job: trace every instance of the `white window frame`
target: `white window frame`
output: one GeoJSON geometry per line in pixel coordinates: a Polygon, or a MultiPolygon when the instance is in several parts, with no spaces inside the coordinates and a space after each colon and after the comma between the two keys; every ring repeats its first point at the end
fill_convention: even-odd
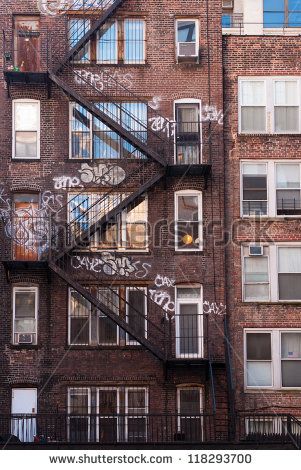
{"type": "MultiPolygon", "coordinates": [[[[130,18],[125,18],[123,22],[124,39],[123,52],[124,56],[123,59],[123,63],[128,65],[132,64],[137,65],[141,64],[145,64],[146,60],[146,21],[142,18],[132,18],[128,17],[130,18]],[[125,47],[127,39],[126,34],[126,30],[125,25],[126,21],[141,21],[143,24],[143,56],[142,60],[138,61],[139,60],[127,61],[125,58],[125,47]]],[[[117,34],[118,36],[118,31],[117,34]]]]}
{"type": "Polygon", "coordinates": [[[174,101],[173,108],[174,122],[170,124],[175,127],[174,128],[174,163],[177,164],[177,147],[176,143],[177,131],[176,108],[177,104],[198,104],[199,106],[199,116],[200,138],[200,161],[202,164],[203,158],[203,153],[202,155],[203,149],[202,128],[202,102],[200,99],[188,98],[183,98],[174,101]]]}
{"type": "MultiPolygon", "coordinates": [[[[145,333],[144,338],[147,339],[148,335],[148,331],[147,327],[148,327],[147,321],[148,315],[147,294],[147,287],[140,287],[126,286],[126,323],[128,323],[128,319],[129,317],[128,313],[129,297],[129,293],[131,290],[134,291],[140,290],[144,292],[144,304],[145,312],[144,329],[145,333]]],[[[126,345],[135,346],[140,346],[140,343],[134,339],[130,339],[130,335],[126,332],[126,345]]]]}
{"type": "Polygon", "coordinates": [[[72,343],[71,340],[71,318],[78,318],[71,315],[71,296],[72,292],[77,292],[76,290],[70,287],[69,286],[68,293],[68,345],[76,347],[78,346],[82,346],[89,347],[91,344],[91,306],[90,304],[89,317],[89,343],[72,343]]]}
{"type": "Polygon", "coordinates": [[[266,76],[254,76],[238,77],[238,133],[244,135],[265,134],[288,135],[297,135],[301,133],[301,75],[297,76],[274,76],[270,77],[266,76]],[[265,105],[266,111],[265,115],[266,119],[266,127],[265,131],[242,131],[241,125],[242,119],[241,120],[242,98],[242,83],[252,81],[264,81],[265,95],[265,105]],[[299,128],[297,132],[293,131],[275,131],[275,81],[288,81],[297,82],[298,96],[298,103],[295,105],[299,107],[299,128]]]}
{"type": "Polygon", "coordinates": [[[282,387],[282,369],[281,346],[281,334],[286,333],[297,333],[301,334],[301,328],[245,328],[243,333],[244,337],[244,386],[245,390],[257,390],[261,389],[276,390],[301,390],[301,387],[282,387]],[[247,382],[247,343],[246,338],[249,333],[271,333],[271,357],[272,379],[272,386],[249,386],[247,382]]]}
{"type": "Polygon", "coordinates": [[[183,190],[174,192],[175,216],[175,251],[184,252],[186,253],[203,251],[203,211],[202,192],[197,190],[190,189],[188,190],[183,190]],[[178,196],[197,196],[198,200],[198,208],[199,230],[199,248],[190,249],[180,248],[178,245],[178,239],[177,235],[178,231],[178,196]]]}
{"type": "Polygon", "coordinates": [[[41,123],[41,115],[40,117],[41,109],[40,100],[30,99],[18,99],[12,100],[12,159],[17,160],[40,160],[40,139],[41,129],[40,131],[41,123]],[[16,157],[16,131],[22,132],[22,130],[17,130],[15,122],[16,115],[15,106],[21,103],[31,103],[37,105],[37,129],[31,132],[37,132],[37,152],[36,157],[16,157]]]}
{"type": "MultiPolygon", "coordinates": [[[[71,397],[70,395],[72,390],[77,390],[81,392],[86,391],[87,391],[88,399],[88,410],[87,415],[82,416],[84,420],[85,416],[88,418],[88,442],[90,442],[91,436],[91,417],[90,419],[91,411],[91,388],[89,387],[81,387],[75,386],[73,387],[69,387],[68,390],[67,406],[68,410],[68,415],[71,413],[71,397]]],[[[68,416],[68,421],[67,431],[68,441],[70,441],[70,420],[72,417],[68,416]]],[[[80,418],[79,415],[78,418],[80,418]]]]}
{"type": "MultiPolygon", "coordinates": [[[[101,312],[100,311],[98,315],[97,313],[97,345],[103,347],[101,346],[105,346],[118,347],[120,344],[120,327],[116,324],[115,323],[116,329],[116,343],[104,343],[100,342],[99,335],[99,319],[102,318],[109,318],[101,312]]],[[[119,300],[119,286],[107,286],[103,285],[97,289],[97,295],[99,296],[99,288],[109,288],[109,289],[114,291],[118,297],[119,300]]],[[[117,315],[119,316],[120,311],[119,307],[118,310],[117,315]]],[[[97,298],[101,301],[100,297],[97,298]]]]}
{"type": "Polygon", "coordinates": [[[96,406],[98,417],[96,423],[96,428],[97,426],[96,432],[97,440],[99,441],[100,434],[101,428],[99,420],[102,418],[110,419],[114,420],[115,418],[111,416],[102,415],[101,412],[100,408],[99,391],[112,391],[116,392],[116,399],[117,397],[116,404],[117,404],[116,408],[116,422],[117,430],[116,434],[117,438],[117,442],[119,442],[120,438],[120,415],[119,417],[120,411],[120,391],[121,387],[109,386],[101,386],[97,388],[96,406]]]}
{"type": "Polygon", "coordinates": [[[242,245],[241,253],[241,257],[242,265],[241,263],[242,277],[242,296],[243,302],[249,303],[260,302],[264,303],[272,301],[271,300],[271,279],[270,256],[270,251],[269,246],[263,244],[263,250],[265,250],[266,248],[267,254],[263,254],[262,256],[253,256],[245,255],[245,251],[252,245],[242,245]],[[268,284],[269,288],[269,299],[267,300],[258,300],[254,299],[250,300],[245,300],[245,285],[249,285],[245,283],[245,259],[247,258],[267,258],[268,262],[268,280],[267,282],[259,283],[253,283],[256,284],[264,284],[264,285],[268,284]]]}
{"type": "MultiPolygon", "coordinates": [[[[198,385],[192,385],[182,385],[177,387],[177,395],[176,399],[177,403],[177,412],[178,416],[177,421],[177,429],[180,434],[181,430],[181,415],[180,411],[181,407],[181,391],[186,390],[198,390],[199,392],[200,404],[200,415],[204,414],[204,390],[202,386],[198,385]]],[[[203,441],[204,431],[204,425],[203,416],[201,416],[201,432],[202,439],[203,441]]],[[[191,419],[195,419],[195,417],[189,417],[189,416],[186,418],[191,419]]]]}
{"type": "Polygon", "coordinates": [[[183,18],[177,18],[175,22],[175,28],[176,48],[176,57],[177,61],[180,58],[188,56],[186,56],[179,55],[179,51],[180,47],[179,46],[180,42],[178,36],[178,23],[180,22],[187,21],[194,22],[196,26],[196,31],[195,50],[195,54],[191,56],[187,57],[192,57],[198,58],[199,52],[200,30],[199,19],[197,18],[181,17],[183,18]]]}
{"type": "Polygon", "coordinates": [[[267,168],[267,215],[260,215],[260,218],[275,218],[279,219],[288,218],[301,218],[301,215],[277,214],[277,173],[276,171],[277,165],[285,164],[286,165],[299,165],[300,177],[300,196],[301,194],[301,160],[287,160],[279,159],[275,160],[241,160],[240,165],[240,214],[242,218],[253,218],[257,216],[251,215],[243,215],[243,164],[266,164],[267,168]]]}
{"type": "Polygon", "coordinates": [[[37,343],[38,329],[38,313],[39,293],[39,289],[38,287],[14,286],[13,288],[12,297],[13,303],[12,301],[13,309],[13,323],[12,340],[12,344],[16,345],[20,345],[20,343],[16,341],[15,340],[15,335],[19,334],[23,334],[23,333],[19,333],[14,330],[16,330],[15,323],[16,319],[15,314],[15,305],[16,307],[15,294],[18,292],[34,292],[35,296],[35,331],[30,333],[24,333],[25,334],[33,334],[34,336],[34,340],[32,344],[36,345],[37,343]]]}
{"type": "Polygon", "coordinates": [[[132,416],[130,415],[128,416],[129,411],[128,400],[128,392],[133,390],[134,391],[144,391],[145,401],[145,414],[137,415],[133,415],[134,419],[136,417],[140,417],[140,416],[145,419],[145,442],[147,442],[148,436],[148,424],[149,402],[149,389],[146,387],[134,387],[128,386],[130,387],[125,387],[125,414],[126,414],[124,426],[125,426],[125,437],[126,443],[128,440],[128,419],[132,416]]]}
{"type": "Polygon", "coordinates": [[[250,246],[250,244],[242,244],[241,249],[241,255],[242,291],[242,301],[245,303],[263,303],[276,302],[281,304],[300,303],[301,305],[301,299],[296,300],[292,299],[286,300],[279,300],[279,291],[278,268],[278,248],[301,248],[301,242],[279,242],[269,245],[263,242],[263,246],[268,248],[268,255],[267,255],[269,259],[268,264],[269,272],[270,294],[270,301],[250,300],[245,300],[244,295],[244,251],[243,253],[244,248],[250,246]]]}
{"type": "Polygon", "coordinates": [[[176,316],[175,321],[176,343],[176,357],[181,358],[204,358],[204,326],[203,303],[203,286],[198,284],[186,285],[177,285],[175,288],[175,306],[176,316]],[[193,354],[180,353],[180,306],[182,305],[193,304],[191,303],[198,305],[198,331],[199,335],[198,348],[199,354],[191,353],[193,354]],[[178,289],[200,289],[200,298],[192,297],[188,297],[183,299],[179,299],[177,294],[178,289]]]}

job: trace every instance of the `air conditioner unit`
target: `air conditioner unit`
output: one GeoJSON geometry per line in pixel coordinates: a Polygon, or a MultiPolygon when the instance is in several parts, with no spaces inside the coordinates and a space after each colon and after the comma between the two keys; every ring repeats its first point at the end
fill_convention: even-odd
{"type": "Polygon", "coordinates": [[[261,245],[250,245],[249,248],[249,256],[262,256],[263,254],[263,246],[261,245]]]}
{"type": "Polygon", "coordinates": [[[27,334],[21,333],[23,334],[18,334],[18,343],[21,344],[32,344],[33,342],[33,334],[27,334]]]}
{"type": "Polygon", "coordinates": [[[223,0],[222,3],[222,7],[226,9],[232,9],[234,5],[233,6],[234,0],[223,0]]]}
{"type": "Polygon", "coordinates": [[[185,42],[179,42],[178,47],[178,56],[181,57],[187,57],[185,58],[193,57],[197,57],[197,52],[196,43],[194,42],[189,42],[191,43],[185,42]]]}

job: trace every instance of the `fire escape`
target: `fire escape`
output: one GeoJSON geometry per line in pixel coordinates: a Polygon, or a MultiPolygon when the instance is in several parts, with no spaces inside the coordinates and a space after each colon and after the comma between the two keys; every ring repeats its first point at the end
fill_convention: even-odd
{"type": "MultiPolygon", "coordinates": [[[[117,299],[122,301],[132,313],[132,321],[117,314],[115,302],[103,298],[88,286],[101,284],[101,279],[97,273],[90,271],[85,273],[85,282],[80,276],[73,263],[74,253],[83,248],[89,249],[91,241],[101,230],[105,230],[124,210],[134,207],[144,194],[161,180],[169,176],[192,175],[202,176],[206,184],[211,172],[209,144],[202,144],[199,161],[192,164],[183,164],[174,157],[176,142],[180,134],[177,130],[177,124],[163,116],[116,79],[104,71],[102,85],[92,78],[90,74],[81,72],[84,64],[78,64],[78,57],[90,41],[123,3],[123,0],[98,0],[82,3],[77,0],[64,11],[56,19],[64,33],[64,45],[54,38],[48,46],[47,57],[42,56],[38,67],[34,70],[24,70],[15,64],[9,41],[4,37],[5,78],[10,96],[17,84],[36,85],[46,85],[49,95],[53,86],[58,87],[70,101],[74,102],[126,142],[129,152],[138,157],[133,159],[134,163],[127,165],[125,178],[120,182],[117,175],[112,174],[116,184],[91,201],[85,199],[85,189],[81,190],[58,211],[49,218],[39,217],[32,221],[29,215],[21,223],[43,226],[49,236],[27,240],[27,245],[34,247],[35,256],[24,257],[24,251],[14,249],[14,242],[19,236],[18,217],[11,221],[7,231],[11,237],[12,250],[4,262],[7,273],[16,266],[28,268],[32,263],[45,265],[90,303],[95,310],[100,312],[123,331],[127,336],[144,347],[165,364],[189,362],[206,365],[214,393],[214,382],[211,357],[207,341],[203,348],[203,357],[186,356],[180,360],[175,353],[176,338],[164,309],[154,302],[147,291],[143,293],[147,307],[147,315],[142,313],[131,303],[131,299],[118,293],[117,299]],[[119,100],[143,103],[147,111],[147,119],[140,119],[122,106],[119,100]],[[75,12],[82,19],[89,18],[89,28],[82,21],[82,32],[76,31],[77,39],[75,43],[69,19],[75,12]],[[122,123],[116,117],[116,111],[112,112],[109,107],[99,106],[100,102],[111,102],[126,117],[122,123]],[[153,122],[161,123],[154,128],[153,122]]],[[[103,260],[108,270],[115,271],[110,262],[103,260]]],[[[208,328],[204,327],[204,336],[208,336],[208,328]]],[[[28,31],[23,31],[24,36],[29,35],[28,31]]]]}

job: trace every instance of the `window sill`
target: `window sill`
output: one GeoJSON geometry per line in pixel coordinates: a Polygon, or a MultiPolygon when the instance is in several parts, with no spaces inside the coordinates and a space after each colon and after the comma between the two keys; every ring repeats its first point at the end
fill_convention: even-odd
{"type": "Polygon", "coordinates": [[[258,305],[268,305],[266,306],[274,305],[278,305],[285,306],[289,305],[290,306],[294,305],[298,307],[301,307],[301,300],[297,301],[296,300],[288,301],[290,300],[286,301],[280,300],[282,301],[243,301],[239,302],[242,306],[247,305],[255,304],[258,305]]]}
{"type": "Polygon", "coordinates": [[[98,345],[94,346],[88,345],[69,345],[65,346],[65,350],[84,351],[82,350],[93,351],[104,351],[102,350],[111,351],[129,351],[144,350],[144,347],[141,345],[125,345],[121,346],[117,344],[118,345],[104,346],[98,345]]]}
{"type": "Polygon", "coordinates": [[[241,219],[244,220],[253,220],[257,221],[262,219],[267,220],[273,221],[300,220],[301,218],[301,214],[299,215],[291,215],[293,216],[285,215],[274,216],[264,215],[257,216],[255,215],[241,215],[241,219]]]}
{"type": "Polygon", "coordinates": [[[251,393],[249,394],[256,393],[265,393],[263,392],[272,393],[270,392],[276,393],[283,392],[287,393],[294,392],[301,392],[301,387],[293,387],[289,388],[289,387],[280,388],[270,387],[271,388],[265,387],[256,387],[252,388],[246,388],[244,389],[244,393],[251,393]]]}
{"type": "Polygon", "coordinates": [[[24,163],[27,162],[25,163],[32,162],[40,162],[41,160],[41,158],[40,157],[36,158],[16,158],[12,157],[11,161],[14,162],[24,163]]]}
{"type": "Polygon", "coordinates": [[[295,136],[301,136],[301,130],[300,132],[296,132],[278,133],[280,132],[276,133],[270,132],[272,133],[262,132],[238,132],[238,136],[241,137],[267,137],[265,138],[276,137],[295,136]]]}
{"type": "Polygon", "coordinates": [[[36,345],[31,344],[33,345],[26,344],[28,345],[22,344],[24,345],[18,344],[9,344],[9,348],[13,350],[36,350],[41,349],[41,345],[36,344],[36,345]]]}
{"type": "Polygon", "coordinates": [[[117,68],[115,67],[129,68],[136,67],[141,68],[146,67],[150,67],[150,65],[148,62],[134,63],[108,63],[96,62],[92,61],[90,62],[74,62],[73,65],[77,67],[94,67],[92,68],[104,67],[117,68]]]}

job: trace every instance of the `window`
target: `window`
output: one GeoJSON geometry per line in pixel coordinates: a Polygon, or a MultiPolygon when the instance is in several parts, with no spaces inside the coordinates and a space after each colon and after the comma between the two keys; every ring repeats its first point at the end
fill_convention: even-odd
{"type": "MultiPolygon", "coordinates": [[[[71,119],[70,128],[71,135],[70,150],[70,158],[79,159],[115,159],[124,158],[129,159],[144,158],[140,151],[127,142],[98,119],[92,117],[85,108],[72,102],[70,110],[71,119]]],[[[143,142],[147,142],[147,104],[138,102],[129,102],[127,103],[96,103],[100,110],[121,125],[135,137],[143,142]]]]}
{"type": "Polygon", "coordinates": [[[176,357],[193,358],[203,357],[203,325],[201,287],[176,287],[176,316],[175,320],[176,332],[176,357]]]}
{"type": "Polygon", "coordinates": [[[106,22],[99,30],[97,45],[97,63],[118,64],[145,64],[145,21],[140,19],[126,19],[124,20],[115,20],[106,22]]]}
{"type": "Polygon", "coordinates": [[[301,27],[301,0],[264,0],[264,27],[267,28],[301,27]]]}
{"type": "Polygon", "coordinates": [[[240,94],[241,100],[241,132],[249,133],[264,132],[266,131],[266,109],[265,86],[264,81],[253,81],[242,81],[240,94]]]}
{"type": "Polygon", "coordinates": [[[37,344],[37,324],[38,302],[38,287],[13,287],[13,344],[37,344]]]}
{"type": "MultiPolygon", "coordinates": [[[[109,249],[146,250],[148,246],[148,207],[147,196],[140,196],[125,209],[107,224],[98,229],[92,237],[90,246],[96,249],[109,249]]],[[[103,218],[110,211],[121,203],[127,196],[127,194],[113,193],[109,194],[93,193],[82,193],[78,195],[69,194],[69,219],[71,231],[74,237],[78,237],[91,226],[103,218]]]]}
{"type": "Polygon", "coordinates": [[[262,255],[253,255],[249,253],[249,246],[242,246],[243,260],[243,297],[244,301],[300,302],[301,300],[301,249],[300,245],[280,243],[268,246],[262,246],[263,250],[262,255]]]}
{"type": "Polygon", "coordinates": [[[178,414],[178,431],[180,434],[179,438],[184,441],[195,442],[200,442],[203,438],[203,419],[201,415],[203,411],[203,406],[202,389],[198,387],[182,387],[177,390],[178,414]]]}
{"type": "Polygon", "coordinates": [[[262,329],[260,330],[245,330],[245,374],[246,386],[252,388],[297,388],[301,387],[301,330],[284,330],[278,329],[270,330],[262,329]]]}
{"type": "Polygon", "coordinates": [[[289,247],[278,247],[278,271],[279,293],[279,300],[296,300],[300,301],[301,299],[301,247],[296,247],[293,246],[289,247]]]}
{"type": "Polygon", "coordinates": [[[40,57],[40,18],[35,16],[14,16],[14,64],[15,70],[22,72],[38,72],[41,70],[40,57]]]}
{"type": "Polygon", "coordinates": [[[243,215],[267,215],[267,164],[251,163],[242,163],[242,176],[243,194],[242,211],[243,215]]]}
{"type": "MultiPolygon", "coordinates": [[[[90,20],[86,19],[70,19],[69,22],[68,34],[69,40],[69,45],[70,49],[76,46],[79,41],[83,38],[90,28],[90,20]]],[[[90,62],[90,44],[89,42],[80,49],[78,53],[74,56],[73,60],[76,62],[90,62]]]]}
{"type": "Polygon", "coordinates": [[[286,160],[285,162],[271,161],[262,162],[246,161],[241,163],[241,171],[242,175],[241,182],[241,201],[242,199],[241,212],[242,216],[275,217],[279,216],[292,217],[301,217],[301,164],[297,161],[290,161],[286,160]]]}
{"type": "Polygon", "coordinates": [[[200,102],[193,102],[189,103],[179,102],[175,102],[175,109],[176,131],[176,164],[200,164],[202,157],[202,148],[201,143],[202,135],[201,131],[200,102]]]}
{"type": "Polygon", "coordinates": [[[40,159],[40,102],[33,100],[13,100],[13,148],[12,155],[14,159],[40,159]]]}
{"type": "Polygon", "coordinates": [[[202,193],[197,191],[191,191],[183,191],[175,193],[175,227],[176,243],[175,248],[179,251],[200,251],[202,248],[202,193]]]}
{"type": "Polygon", "coordinates": [[[239,78],[239,96],[240,114],[239,131],[242,133],[293,134],[300,133],[300,77],[255,77],[253,78],[239,78]]]}
{"type": "MultiPolygon", "coordinates": [[[[117,345],[119,341],[119,330],[116,324],[104,314],[96,309],[83,296],[73,289],[69,289],[69,344],[75,345],[108,346],[117,345]]],[[[119,315],[119,292],[118,288],[101,287],[95,288],[90,288],[93,294],[112,312],[119,315]]]]}
{"type": "Polygon", "coordinates": [[[122,442],[143,442],[147,441],[147,418],[149,405],[148,404],[148,389],[144,387],[123,387],[125,386],[111,387],[104,386],[100,387],[70,388],[68,391],[68,408],[69,412],[68,423],[68,432],[69,440],[75,442],[99,442],[103,443],[122,442]]]}
{"type": "Polygon", "coordinates": [[[176,21],[176,35],[177,53],[177,57],[178,61],[182,61],[189,60],[193,59],[195,62],[198,58],[199,50],[199,24],[197,20],[191,19],[180,19],[176,21]]]}
{"type": "MultiPolygon", "coordinates": [[[[146,288],[128,287],[126,289],[126,320],[130,327],[136,332],[138,336],[146,338],[147,336],[147,303],[146,288]]],[[[131,336],[127,334],[127,344],[138,344],[135,339],[131,336]]]]}
{"type": "Polygon", "coordinates": [[[269,301],[270,297],[270,293],[269,291],[270,287],[269,282],[269,270],[268,247],[263,247],[263,256],[249,256],[249,247],[243,247],[244,255],[244,301],[269,301]]]}

